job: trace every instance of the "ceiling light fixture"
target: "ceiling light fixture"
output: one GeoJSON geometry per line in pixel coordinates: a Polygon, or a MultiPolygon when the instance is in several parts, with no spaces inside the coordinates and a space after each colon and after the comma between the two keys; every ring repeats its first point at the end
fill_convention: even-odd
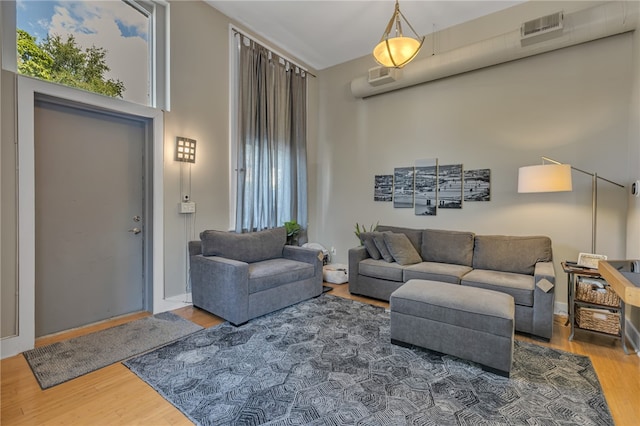
{"type": "Polygon", "coordinates": [[[373,51],[373,55],[375,59],[380,65],[390,68],[401,68],[415,58],[423,44],[425,37],[420,37],[400,10],[398,0],[396,0],[394,12],[382,36],[380,41],[375,47],[373,51]],[[411,30],[415,37],[408,37],[403,35],[401,22],[401,18],[411,30]]]}

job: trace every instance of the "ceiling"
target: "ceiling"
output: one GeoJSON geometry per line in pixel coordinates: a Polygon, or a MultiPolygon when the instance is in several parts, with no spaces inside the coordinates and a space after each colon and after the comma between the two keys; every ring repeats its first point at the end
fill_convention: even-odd
{"type": "MultiPolygon", "coordinates": [[[[210,5],[273,44],[274,49],[290,54],[314,69],[321,70],[369,54],[380,38],[394,10],[394,0],[369,1],[365,0],[284,0],[240,0],[228,1],[204,0],[210,5]]],[[[427,35],[435,30],[441,30],[518,4],[524,0],[474,0],[466,1],[444,0],[401,0],[399,8],[419,35],[427,35]]],[[[408,30],[403,28],[406,35],[408,30]]]]}

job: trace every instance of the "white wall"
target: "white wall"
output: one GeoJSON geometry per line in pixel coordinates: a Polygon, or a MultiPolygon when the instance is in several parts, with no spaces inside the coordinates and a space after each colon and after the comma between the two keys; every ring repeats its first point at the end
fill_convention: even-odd
{"type": "MultiPolygon", "coordinates": [[[[630,86],[635,75],[632,61],[633,39],[630,33],[468,73],[362,100],[351,97],[348,83],[374,65],[372,58],[366,57],[322,71],[320,75],[319,158],[317,203],[319,207],[317,233],[311,236],[326,246],[336,246],[338,262],[346,263],[348,249],[358,243],[352,231],[355,223],[401,225],[410,227],[467,230],[482,234],[547,235],[552,238],[558,280],[557,301],[566,303],[566,279],[558,262],[567,259],[576,259],[579,252],[591,250],[591,182],[589,177],[574,172],[574,191],[570,193],[542,194],[517,194],[517,167],[540,163],[540,156],[545,155],[625,184],[630,181],[629,146],[630,86]],[[416,159],[438,158],[441,164],[462,163],[465,169],[490,168],[492,173],[492,200],[487,203],[465,203],[462,210],[440,210],[436,217],[417,217],[410,209],[394,209],[392,203],[373,202],[373,182],[375,174],[391,174],[394,167],[412,166],[416,159]]],[[[626,257],[627,197],[626,191],[602,182],[599,187],[598,252],[617,259],[626,257]]],[[[487,34],[482,19],[448,30],[440,39],[457,40],[447,47],[451,48],[517,28],[527,13],[541,15],[540,4],[525,5],[485,19],[485,23],[500,22],[495,34],[487,34]]],[[[554,12],[560,7],[558,3],[539,2],[554,12]]]]}

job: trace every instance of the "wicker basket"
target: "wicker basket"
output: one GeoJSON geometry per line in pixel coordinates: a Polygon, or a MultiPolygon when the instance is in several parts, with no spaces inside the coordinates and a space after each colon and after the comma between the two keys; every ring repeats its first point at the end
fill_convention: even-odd
{"type": "Polygon", "coordinates": [[[609,285],[605,285],[603,289],[594,284],[587,282],[577,281],[576,292],[575,298],[581,301],[614,307],[620,307],[620,297],[611,289],[609,285]]]}
{"type": "Polygon", "coordinates": [[[578,307],[577,306],[576,319],[578,327],[585,329],[593,330],[616,335],[620,332],[620,312],[614,312],[604,309],[598,309],[578,307]]]}

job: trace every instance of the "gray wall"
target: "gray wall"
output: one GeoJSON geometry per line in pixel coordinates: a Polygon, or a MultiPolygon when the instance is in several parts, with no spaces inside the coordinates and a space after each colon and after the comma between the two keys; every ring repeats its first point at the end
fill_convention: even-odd
{"type": "MultiPolygon", "coordinates": [[[[184,294],[187,282],[186,241],[192,237],[197,239],[199,232],[205,229],[229,229],[229,58],[229,19],[203,2],[171,1],[171,110],[165,113],[164,152],[164,182],[165,296],[170,297],[184,294]],[[191,197],[197,204],[197,212],[194,219],[178,213],[181,192],[180,175],[181,164],[173,161],[175,136],[183,136],[197,140],[197,162],[191,168],[192,184],[191,197]]],[[[2,337],[13,335],[15,331],[17,277],[15,263],[16,259],[15,150],[13,129],[15,104],[13,89],[14,73],[2,71],[2,78],[2,183],[2,337]]],[[[317,84],[314,78],[309,78],[309,146],[314,151],[317,110],[317,84]]],[[[317,168],[311,157],[309,169],[317,168]]],[[[314,176],[310,176],[310,185],[313,186],[314,176]]]]}
{"type": "MultiPolygon", "coordinates": [[[[578,252],[589,252],[591,245],[591,182],[588,176],[573,172],[574,191],[569,193],[541,194],[517,194],[517,173],[520,166],[540,164],[542,154],[593,172],[628,186],[638,172],[637,163],[629,160],[630,151],[637,153],[638,138],[628,135],[632,121],[637,128],[637,104],[634,111],[630,106],[638,94],[637,35],[625,34],[508,63],[365,99],[354,99],[349,90],[350,80],[362,75],[376,63],[368,56],[322,71],[320,75],[320,97],[318,171],[319,188],[315,195],[318,207],[317,234],[311,235],[324,245],[337,247],[337,262],[346,263],[348,249],[358,243],[352,232],[354,223],[402,225],[411,227],[468,230],[483,234],[547,235],[552,238],[558,280],[557,301],[566,303],[566,279],[558,262],[577,258],[578,252]],[[373,175],[393,173],[394,167],[412,166],[416,159],[438,158],[441,165],[462,163],[465,169],[490,168],[492,173],[492,200],[487,203],[465,203],[462,210],[441,210],[436,217],[418,217],[409,209],[394,209],[391,203],[373,202],[373,175]]],[[[521,22],[564,8],[566,12],[595,4],[547,2],[534,2],[520,5],[499,13],[443,31],[439,36],[436,50],[441,52],[476,42],[518,28],[521,22]]],[[[627,191],[602,182],[599,186],[598,251],[615,259],[638,254],[628,249],[626,241],[638,235],[627,235],[628,223],[637,223],[638,209],[629,209],[630,199],[627,191]]],[[[429,39],[423,56],[432,52],[429,39]]]]}
{"type": "MultiPolygon", "coordinates": [[[[0,219],[0,300],[1,304],[0,309],[1,315],[0,319],[1,337],[16,335],[17,296],[16,240],[17,232],[16,203],[16,157],[14,100],[14,74],[1,70],[0,79],[0,161],[0,196],[1,200],[0,219]]],[[[0,46],[2,46],[2,31],[0,31],[0,46]]],[[[0,54],[0,70],[2,67],[2,59],[0,54]]],[[[0,20],[3,18],[0,11],[0,20]]]]}
{"type": "MultiPolygon", "coordinates": [[[[630,181],[640,180],[640,31],[636,30],[633,35],[633,52],[632,61],[633,79],[631,87],[631,98],[629,120],[629,132],[628,139],[629,143],[628,162],[628,168],[630,171],[630,181]]],[[[629,206],[627,228],[627,242],[626,259],[640,259],[640,197],[634,197],[629,194],[629,206]]],[[[628,317],[637,330],[640,330],[640,308],[636,307],[632,307],[628,309],[628,317]]],[[[640,340],[635,342],[636,348],[640,347],[640,340]]]]}
{"type": "MultiPolygon", "coordinates": [[[[165,204],[165,293],[168,297],[185,293],[187,262],[184,255],[187,237],[198,239],[201,231],[207,229],[230,230],[229,213],[229,182],[231,170],[229,164],[229,44],[229,18],[202,2],[171,2],[171,111],[165,114],[165,166],[164,170],[165,204]],[[192,189],[191,196],[197,207],[195,221],[176,212],[180,201],[180,164],[173,160],[175,136],[183,136],[197,140],[197,161],[191,168],[192,189]]],[[[317,82],[311,76],[308,80],[309,128],[309,140],[310,150],[314,150],[317,109],[317,82]]],[[[310,155],[309,168],[314,169],[314,157],[310,155]]],[[[310,224],[313,219],[313,204],[310,203],[310,224]]],[[[313,175],[310,175],[309,187],[314,188],[313,175]]]]}
{"type": "MultiPolygon", "coordinates": [[[[556,261],[575,258],[579,251],[590,251],[590,191],[587,177],[574,174],[575,192],[560,194],[516,194],[517,167],[539,163],[540,154],[565,161],[627,184],[639,178],[640,158],[640,38],[637,31],[632,35],[614,38],[506,64],[364,100],[353,99],[348,84],[375,64],[369,56],[319,72],[317,79],[309,78],[309,204],[310,240],[337,247],[337,261],[345,262],[347,249],[357,244],[351,230],[355,222],[398,224],[419,227],[472,230],[479,233],[548,234],[553,240],[556,261]],[[494,192],[491,203],[467,203],[462,210],[442,212],[431,218],[415,217],[412,211],[394,209],[389,204],[373,202],[373,175],[392,172],[394,167],[412,165],[415,159],[439,157],[441,164],[463,163],[466,168],[491,168],[494,192]]],[[[176,212],[180,194],[180,165],[172,160],[175,135],[198,139],[198,162],[192,166],[192,199],[198,203],[192,235],[204,230],[229,228],[228,67],[228,19],[202,2],[172,2],[171,7],[171,87],[172,109],[165,114],[165,295],[183,294],[186,280],[185,245],[185,219],[176,212]]],[[[16,325],[9,320],[15,316],[15,155],[13,129],[12,73],[3,72],[1,88],[2,158],[2,336],[11,335],[16,325]]],[[[614,257],[640,257],[640,203],[606,185],[601,185],[599,251],[614,257]]],[[[580,2],[531,2],[439,33],[438,51],[456,48],[517,28],[521,22],[562,8],[567,12],[586,6],[580,2]]],[[[565,297],[564,274],[558,272],[560,301],[565,297]]],[[[631,314],[636,328],[640,328],[637,308],[631,314]]],[[[428,43],[423,56],[431,52],[428,43]]]]}

